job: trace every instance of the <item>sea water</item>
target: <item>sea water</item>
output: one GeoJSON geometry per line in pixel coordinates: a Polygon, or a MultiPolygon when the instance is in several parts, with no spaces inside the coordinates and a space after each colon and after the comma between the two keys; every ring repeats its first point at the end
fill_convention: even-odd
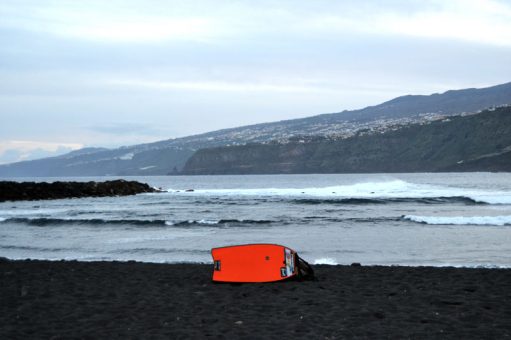
{"type": "MultiPolygon", "coordinates": [[[[83,261],[106,260],[161,262],[211,262],[210,249],[214,247],[248,243],[276,243],[291,247],[310,263],[347,264],[357,262],[367,265],[409,265],[511,267],[511,173],[425,173],[420,174],[257,175],[253,176],[193,176],[127,177],[123,179],[145,182],[165,192],[123,197],[67,199],[0,203],[0,256],[15,259],[74,259],[83,261]]],[[[24,178],[15,180],[52,181],[58,180],[99,181],[113,178],[24,178]]]]}

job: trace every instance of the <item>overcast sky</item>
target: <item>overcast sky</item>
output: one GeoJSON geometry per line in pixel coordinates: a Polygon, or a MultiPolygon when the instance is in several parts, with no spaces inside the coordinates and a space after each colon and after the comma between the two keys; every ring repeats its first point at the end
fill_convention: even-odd
{"type": "Polygon", "coordinates": [[[0,4],[0,163],[44,156],[86,146],[112,147],[184,136],[218,129],[365,107],[405,94],[429,94],[453,89],[490,86],[511,81],[511,1],[464,0],[312,1],[206,1],[90,0],[86,1],[2,0],[0,4]]]}

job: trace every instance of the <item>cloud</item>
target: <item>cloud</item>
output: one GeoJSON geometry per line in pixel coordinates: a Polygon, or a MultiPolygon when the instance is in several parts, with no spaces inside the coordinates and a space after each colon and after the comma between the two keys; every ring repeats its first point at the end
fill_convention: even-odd
{"type": "Polygon", "coordinates": [[[117,136],[128,135],[147,136],[162,135],[162,130],[154,126],[142,123],[137,123],[117,122],[119,123],[101,124],[95,125],[89,127],[89,130],[100,133],[110,135],[119,135],[117,136]]]}
{"type": "MultiPolygon", "coordinates": [[[[459,88],[487,86],[507,82],[511,73],[511,14],[509,2],[490,0],[391,0],[339,1],[325,0],[303,1],[196,0],[188,1],[156,0],[92,0],[85,2],[61,0],[2,0],[0,6],[0,135],[3,140],[47,141],[57,143],[75,142],[92,146],[114,146],[134,144],[236,126],[364,107],[405,94],[426,94],[459,88]]],[[[19,145],[7,150],[18,150],[19,145]]]]}
{"type": "Polygon", "coordinates": [[[328,92],[333,90],[304,84],[266,83],[234,82],[224,81],[160,81],[137,79],[113,79],[106,82],[112,85],[153,89],[164,90],[181,90],[202,91],[225,92],[280,92],[299,93],[328,92]]]}
{"type": "Polygon", "coordinates": [[[83,144],[65,143],[56,143],[32,141],[4,141],[0,143],[0,164],[3,164],[46,157],[56,156],[75,150],[82,148],[83,144]]]}
{"type": "Polygon", "coordinates": [[[234,42],[262,37],[269,39],[288,36],[312,35],[321,38],[332,35],[351,35],[355,34],[401,36],[440,39],[450,39],[503,46],[511,46],[511,6],[506,1],[488,0],[468,0],[390,1],[385,2],[369,1],[283,1],[275,2],[223,1],[191,3],[168,1],[139,2],[135,1],[91,1],[85,3],[60,1],[52,2],[37,1],[20,4],[16,1],[0,4],[1,26],[47,33],[61,37],[111,43],[164,43],[169,41],[234,42]]]}
{"type": "Polygon", "coordinates": [[[0,164],[5,164],[17,162],[23,160],[23,152],[20,151],[15,149],[8,149],[0,153],[0,164]]]}
{"type": "Polygon", "coordinates": [[[211,30],[211,25],[208,20],[197,18],[176,19],[154,18],[144,18],[146,19],[126,20],[98,20],[86,23],[81,22],[77,24],[70,25],[66,30],[55,29],[53,33],[60,35],[96,41],[111,42],[138,42],[149,43],[166,41],[171,40],[206,40],[210,34],[211,30]]]}
{"type": "Polygon", "coordinates": [[[313,31],[318,32],[333,32],[337,34],[361,33],[373,35],[406,36],[434,39],[447,39],[502,46],[511,46],[511,6],[505,2],[489,0],[454,0],[446,1],[433,0],[424,2],[422,6],[409,6],[404,2],[394,8],[375,6],[369,7],[351,7],[349,13],[332,13],[316,15],[304,21],[303,25],[313,31]]]}
{"type": "Polygon", "coordinates": [[[172,40],[206,40],[214,34],[213,18],[199,17],[193,14],[182,16],[162,15],[161,13],[166,11],[159,11],[157,6],[147,6],[146,3],[127,1],[122,2],[116,1],[90,1],[86,3],[58,1],[52,2],[36,1],[23,3],[9,2],[0,5],[0,13],[3,17],[3,21],[0,26],[50,34],[66,38],[79,39],[109,43],[147,43],[162,42],[172,40]]]}

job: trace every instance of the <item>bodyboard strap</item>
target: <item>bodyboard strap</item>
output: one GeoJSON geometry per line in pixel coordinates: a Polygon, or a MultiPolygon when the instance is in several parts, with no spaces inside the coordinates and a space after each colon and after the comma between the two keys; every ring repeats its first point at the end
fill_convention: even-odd
{"type": "Polygon", "coordinates": [[[296,253],[297,263],[297,267],[298,271],[297,274],[297,278],[301,280],[314,280],[314,272],[310,264],[301,258],[296,253]]]}

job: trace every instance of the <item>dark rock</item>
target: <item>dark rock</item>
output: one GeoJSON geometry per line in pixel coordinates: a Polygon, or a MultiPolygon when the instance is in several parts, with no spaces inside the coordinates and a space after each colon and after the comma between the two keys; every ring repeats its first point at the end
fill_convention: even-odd
{"type": "Polygon", "coordinates": [[[350,265],[353,267],[359,267],[362,265],[360,263],[356,262],[355,262],[350,265]]]}
{"type": "Polygon", "coordinates": [[[5,201],[30,200],[60,199],[69,198],[94,197],[117,196],[135,195],[140,193],[159,192],[147,184],[134,181],[116,180],[102,182],[61,182],[59,181],[51,183],[22,182],[4,181],[0,182],[0,202],[5,201]]]}

